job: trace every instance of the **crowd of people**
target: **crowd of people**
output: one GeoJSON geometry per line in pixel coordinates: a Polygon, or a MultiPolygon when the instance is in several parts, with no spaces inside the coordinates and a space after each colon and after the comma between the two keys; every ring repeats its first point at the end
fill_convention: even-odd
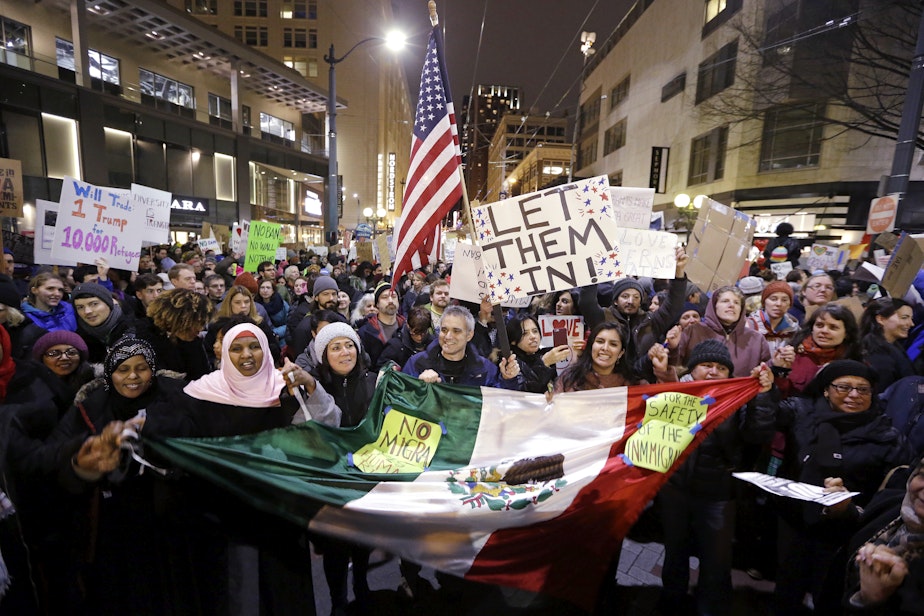
{"type": "MultiPolygon", "coordinates": [[[[651,505],[665,548],[661,613],[729,614],[732,566],[775,581],[773,613],[821,612],[922,613],[924,604],[920,583],[924,506],[923,429],[896,388],[923,376],[924,303],[914,286],[904,298],[893,298],[845,273],[799,270],[798,247],[780,241],[768,252],[795,265],[783,281],[755,264],[751,276],[707,293],[685,277],[688,256],[678,246],[673,280],[625,279],[535,297],[527,308],[498,310],[451,297],[452,264],[436,263],[392,280],[382,265],[301,251],[244,272],[242,255],[202,253],[197,245],[146,248],[135,272],[116,271],[103,259],[71,268],[18,265],[7,250],[0,275],[0,519],[2,613],[196,614],[236,612],[247,599],[229,571],[259,571],[259,601],[267,613],[314,614],[309,545],[322,554],[333,614],[346,613],[350,569],[358,614],[369,608],[369,548],[321,537],[254,510],[202,482],[149,469],[132,455],[138,435],[201,437],[242,435],[311,421],[349,429],[366,419],[380,368],[398,370],[429,383],[491,387],[555,396],[568,392],[651,383],[752,377],[760,382],[760,394],[712,433],[682,464],[651,505]],[[856,494],[830,507],[784,498],[768,498],[731,477],[734,471],[754,471],[856,494]],[[542,315],[579,316],[587,333],[543,347],[542,315]],[[690,589],[690,556],[699,557],[698,583],[690,589]]],[[[402,595],[411,601],[428,583],[412,563],[402,563],[402,595]]]]}

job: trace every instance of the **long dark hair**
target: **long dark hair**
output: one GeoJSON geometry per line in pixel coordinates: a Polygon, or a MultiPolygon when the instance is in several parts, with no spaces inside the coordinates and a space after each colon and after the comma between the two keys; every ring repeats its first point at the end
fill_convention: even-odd
{"type": "Polygon", "coordinates": [[[845,328],[845,334],[844,343],[847,352],[843,355],[844,359],[860,360],[860,343],[859,330],[856,319],[849,309],[839,304],[828,303],[816,309],[798,332],[794,336],[791,343],[796,349],[807,338],[811,337],[814,325],[818,318],[824,314],[843,323],[845,328]]]}
{"type": "Polygon", "coordinates": [[[506,328],[509,344],[513,347],[520,341],[523,336],[523,323],[528,320],[534,322],[538,326],[538,317],[533,316],[529,313],[519,313],[514,318],[507,322],[506,328]]]}
{"type": "Polygon", "coordinates": [[[590,331],[585,349],[574,363],[566,369],[560,377],[563,392],[581,389],[589,375],[593,373],[592,350],[593,344],[598,335],[605,330],[615,330],[621,341],[623,353],[614,368],[614,373],[623,376],[628,383],[636,381],[632,368],[628,365],[626,352],[628,335],[626,328],[622,325],[614,322],[603,321],[596,326],[590,331]]]}
{"type": "Polygon", "coordinates": [[[882,325],[878,322],[876,317],[880,316],[887,319],[894,315],[899,309],[911,305],[902,299],[885,297],[871,301],[867,306],[861,318],[860,327],[862,350],[865,354],[890,344],[885,337],[882,325]]]}

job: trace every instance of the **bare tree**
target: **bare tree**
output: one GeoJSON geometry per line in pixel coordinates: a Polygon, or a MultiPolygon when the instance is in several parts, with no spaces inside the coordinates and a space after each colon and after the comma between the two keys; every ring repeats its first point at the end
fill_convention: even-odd
{"type": "MultiPolygon", "coordinates": [[[[923,3],[919,0],[768,0],[764,5],[765,11],[756,23],[745,24],[741,16],[733,26],[739,34],[736,55],[731,58],[717,57],[715,62],[702,64],[698,81],[702,81],[704,72],[716,71],[718,62],[736,63],[732,84],[702,101],[698,85],[697,99],[699,112],[732,124],[763,119],[766,111],[781,105],[804,105],[817,111],[817,121],[842,129],[828,134],[834,136],[850,131],[894,140],[898,130],[923,3]]],[[[916,147],[924,150],[924,138],[919,134],[916,147]]],[[[749,139],[751,144],[760,138],[758,134],[749,139]]]]}

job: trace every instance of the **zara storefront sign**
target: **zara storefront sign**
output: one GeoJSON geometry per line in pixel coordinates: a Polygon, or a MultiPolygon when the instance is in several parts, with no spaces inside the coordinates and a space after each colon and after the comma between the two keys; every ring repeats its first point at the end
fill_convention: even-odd
{"type": "Polygon", "coordinates": [[[202,198],[178,195],[173,195],[173,199],[171,203],[171,210],[192,213],[200,215],[207,215],[209,211],[210,200],[206,198],[202,198]]]}

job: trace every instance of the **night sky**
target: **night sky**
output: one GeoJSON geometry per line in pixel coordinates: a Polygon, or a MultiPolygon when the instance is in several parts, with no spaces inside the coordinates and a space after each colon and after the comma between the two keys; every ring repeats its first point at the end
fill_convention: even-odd
{"type": "MultiPolygon", "coordinates": [[[[457,112],[461,111],[463,96],[468,94],[473,84],[494,84],[520,87],[522,109],[534,108],[540,113],[551,112],[557,116],[567,109],[572,116],[577,104],[578,80],[583,58],[579,50],[581,31],[595,31],[598,48],[633,4],[633,0],[436,0],[439,18],[445,34],[447,66],[457,112]],[[485,30],[481,33],[482,17],[485,30]],[[479,35],[482,41],[479,55],[479,35]]],[[[413,105],[416,101],[424,52],[430,28],[426,0],[393,0],[397,26],[408,35],[408,45],[403,52],[413,105]]]]}

